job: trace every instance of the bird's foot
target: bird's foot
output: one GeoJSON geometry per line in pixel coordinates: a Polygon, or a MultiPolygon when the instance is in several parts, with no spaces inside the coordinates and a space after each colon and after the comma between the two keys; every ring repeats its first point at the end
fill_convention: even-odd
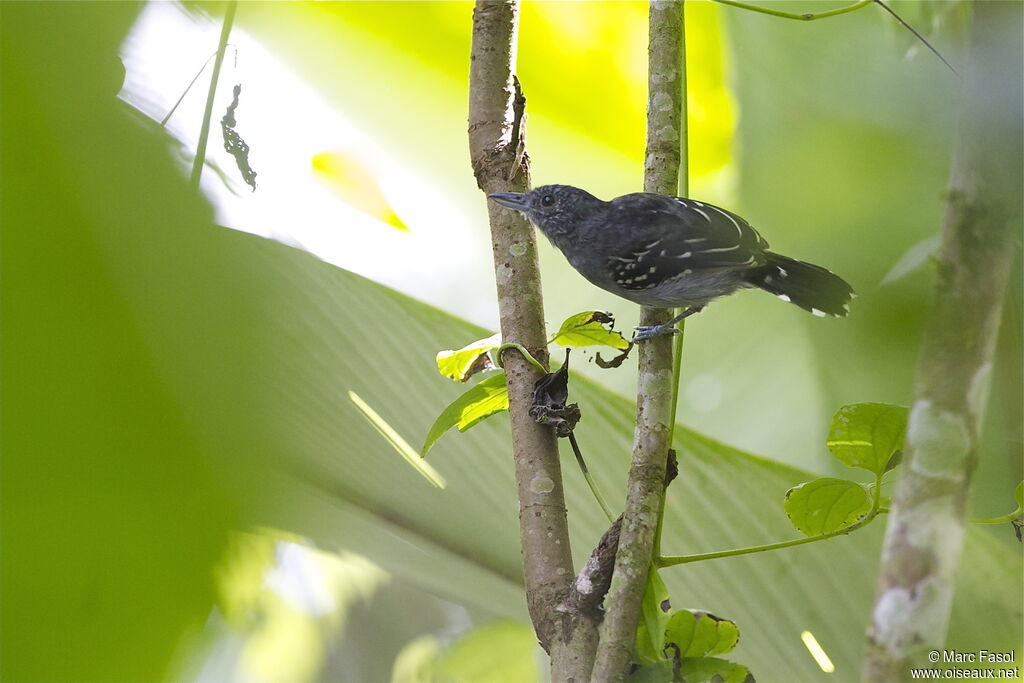
{"type": "Polygon", "coordinates": [[[664,324],[649,326],[639,326],[634,328],[636,331],[633,337],[633,343],[638,342],[660,336],[680,334],[682,330],[675,326],[674,322],[664,324]]]}

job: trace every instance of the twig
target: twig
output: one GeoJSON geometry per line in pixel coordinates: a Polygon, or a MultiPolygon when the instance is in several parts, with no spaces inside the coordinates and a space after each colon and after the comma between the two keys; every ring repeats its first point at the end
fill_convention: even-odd
{"type": "Polygon", "coordinates": [[[220,71],[237,7],[237,0],[231,0],[227,5],[209,89],[198,143],[191,174],[191,183],[194,188],[199,188],[201,172],[204,165],[213,107],[220,71]]]}
{"type": "Polygon", "coordinates": [[[915,36],[959,78],[959,73],[927,39],[904,20],[893,10],[881,0],[873,0],[887,12],[893,16],[898,22],[915,36]]]}

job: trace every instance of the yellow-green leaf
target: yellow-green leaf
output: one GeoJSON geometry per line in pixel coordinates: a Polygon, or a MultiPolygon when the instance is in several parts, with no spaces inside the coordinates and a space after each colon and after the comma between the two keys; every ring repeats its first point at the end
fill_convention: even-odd
{"type": "Polygon", "coordinates": [[[700,657],[726,653],[734,649],[739,639],[739,630],[735,622],[720,618],[707,612],[696,610],[678,610],[671,615],[666,628],[666,643],[676,645],[680,657],[700,657]]]}
{"type": "Polygon", "coordinates": [[[571,316],[564,321],[549,343],[556,343],[568,347],[578,347],[603,345],[622,350],[628,348],[629,342],[619,333],[611,330],[614,320],[608,313],[600,311],[586,311],[571,316]]]}
{"type": "Polygon", "coordinates": [[[870,511],[871,503],[868,493],[864,486],[856,482],[833,478],[821,478],[795,486],[787,492],[784,504],[785,511],[795,528],[808,536],[813,536],[832,532],[846,527],[854,523],[870,511]]]}
{"type": "Polygon", "coordinates": [[[908,411],[906,407],[877,403],[859,403],[841,407],[833,417],[827,442],[827,447],[835,457],[850,466],[863,468],[880,475],[898,464],[900,458],[894,457],[902,448],[907,425],[908,411]]]}
{"type": "Polygon", "coordinates": [[[478,340],[458,350],[445,350],[437,353],[436,360],[440,374],[459,382],[466,382],[474,373],[490,370],[495,367],[488,354],[501,344],[500,334],[496,334],[490,337],[478,340]]]}

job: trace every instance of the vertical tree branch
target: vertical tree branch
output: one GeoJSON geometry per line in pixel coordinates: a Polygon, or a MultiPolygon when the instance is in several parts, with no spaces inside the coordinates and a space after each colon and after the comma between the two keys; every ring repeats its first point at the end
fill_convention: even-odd
{"type": "MultiPolygon", "coordinates": [[[[605,600],[605,618],[602,624],[593,681],[623,680],[628,673],[647,575],[651,565],[657,524],[663,498],[671,425],[673,382],[671,337],[660,336],[639,344],[637,419],[626,501],[611,587],[605,600]]],[[[683,0],[651,0],[649,12],[649,81],[644,191],[671,195],[676,194],[679,180],[685,89],[685,68],[683,10],[683,0]]],[[[640,325],[660,325],[670,320],[672,310],[643,307],[640,325]]]]}
{"type": "MultiPolygon", "coordinates": [[[[551,427],[539,425],[528,415],[533,387],[541,373],[513,349],[503,354],[509,394],[512,441],[520,509],[520,532],[528,607],[539,640],[552,658],[552,680],[587,680],[596,644],[596,628],[592,623],[557,610],[574,576],[556,437],[551,427]]],[[[469,136],[472,164],[479,187],[486,193],[504,191],[525,192],[529,186],[529,173],[523,147],[524,101],[513,75],[516,51],[518,4],[513,0],[478,0],[474,8],[469,90],[469,136]]],[[[521,344],[538,360],[547,364],[546,339],[536,246],[531,225],[519,214],[488,201],[502,340],[521,344]]]]}
{"type": "Polygon", "coordinates": [[[967,495],[976,462],[980,430],[992,372],[993,354],[1009,272],[1018,248],[1022,213],[1021,4],[1014,2],[975,2],[969,62],[965,79],[960,127],[953,156],[949,194],[937,271],[935,307],[927,326],[916,377],[915,396],[905,445],[906,465],[894,497],[883,547],[877,593],[869,629],[864,681],[905,680],[910,667],[927,666],[926,652],[944,645],[953,593],[953,580],[963,541],[967,495]]]}

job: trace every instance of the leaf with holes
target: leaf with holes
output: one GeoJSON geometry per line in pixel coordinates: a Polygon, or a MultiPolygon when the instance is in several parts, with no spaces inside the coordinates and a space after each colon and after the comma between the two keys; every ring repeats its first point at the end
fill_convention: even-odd
{"type": "Polygon", "coordinates": [[[508,409],[508,395],[505,374],[497,374],[482,380],[457,398],[440,414],[431,427],[420,454],[425,456],[437,440],[451,427],[457,426],[460,432],[464,432],[489,416],[508,409]]]}
{"type": "Polygon", "coordinates": [[[833,417],[827,442],[827,446],[832,455],[849,466],[863,468],[880,475],[898,464],[907,426],[908,411],[906,407],[877,403],[859,403],[843,406],[833,417]]]}
{"type": "Polygon", "coordinates": [[[488,354],[501,345],[501,337],[499,333],[490,337],[478,340],[458,350],[444,350],[437,353],[436,360],[439,372],[443,375],[459,382],[465,382],[475,373],[494,369],[495,365],[488,354]]]}
{"type": "Polygon", "coordinates": [[[619,333],[610,329],[614,324],[614,320],[610,314],[599,311],[586,311],[571,316],[564,321],[549,343],[557,343],[563,346],[580,347],[602,345],[622,350],[628,348],[629,342],[619,333]]]}
{"type": "Polygon", "coordinates": [[[641,606],[641,618],[638,624],[636,636],[635,659],[639,664],[650,664],[664,659],[665,631],[669,618],[670,603],[668,590],[656,568],[650,567],[641,606]]]}
{"type": "Polygon", "coordinates": [[[786,513],[795,528],[808,536],[814,536],[832,532],[850,526],[871,510],[871,502],[865,487],[856,482],[833,478],[821,478],[795,486],[787,492],[784,504],[786,513]]]}
{"type": "Polygon", "coordinates": [[[673,645],[677,648],[679,657],[700,657],[726,653],[734,649],[739,639],[739,630],[735,622],[720,618],[708,612],[697,610],[678,610],[670,616],[666,629],[666,645],[673,645]]]}

